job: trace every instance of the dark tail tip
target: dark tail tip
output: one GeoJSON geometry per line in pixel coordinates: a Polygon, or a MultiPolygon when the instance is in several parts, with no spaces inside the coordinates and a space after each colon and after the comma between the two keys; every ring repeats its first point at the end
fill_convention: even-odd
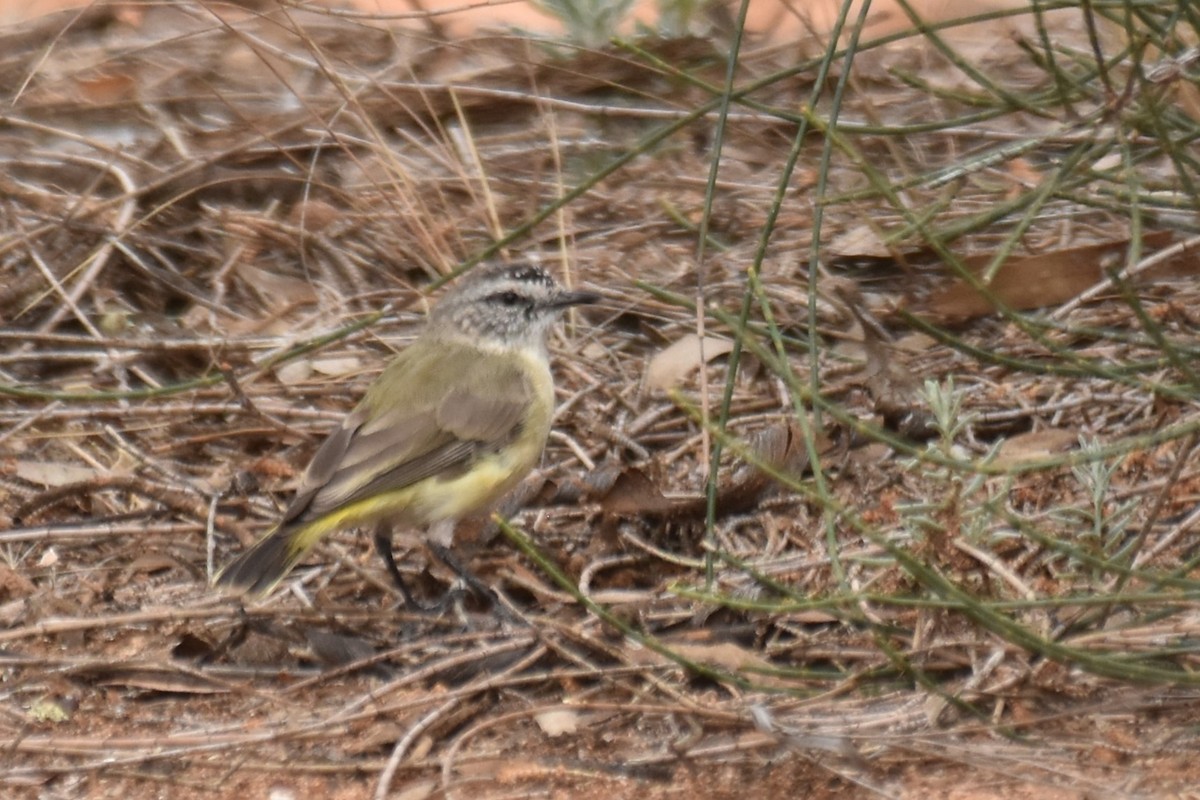
{"type": "Polygon", "coordinates": [[[292,545],[290,531],[280,529],[268,534],[220,571],[214,580],[214,586],[238,592],[258,595],[266,593],[289,572],[299,555],[292,545]]]}

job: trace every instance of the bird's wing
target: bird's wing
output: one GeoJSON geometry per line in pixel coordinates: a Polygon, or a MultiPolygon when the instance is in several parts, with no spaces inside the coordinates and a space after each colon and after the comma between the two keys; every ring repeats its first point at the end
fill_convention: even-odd
{"type": "Polygon", "coordinates": [[[495,450],[516,436],[534,396],[531,384],[517,364],[495,363],[493,356],[474,350],[458,350],[454,363],[461,365],[450,389],[437,391],[435,387],[446,379],[436,371],[446,363],[447,354],[439,352],[436,358],[406,358],[407,350],[386,370],[361,403],[317,451],[294,500],[284,515],[284,522],[312,519],[339,507],[372,496],[402,489],[430,476],[465,467],[479,454],[495,450]],[[388,388],[407,386],[409,401],[402,406],[389,405],[388,388]]]}

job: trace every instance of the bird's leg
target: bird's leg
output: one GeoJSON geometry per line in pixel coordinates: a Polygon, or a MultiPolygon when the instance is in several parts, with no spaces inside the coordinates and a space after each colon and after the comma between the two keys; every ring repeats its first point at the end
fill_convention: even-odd
{"type": "Polygon", "coordinates": [[[394,558],[390,528],[384,524],[375,528],[373,540],[376,551],[384,561],[386,569],[402,595],[406,606],[412,610],[427,611],[425,607],[416,601],[404,580],[397,566],[394,558]]]}
{"type": "MultiPolygon", "coordinates": [[[[374,531],[373,540],[375,549],[383,560],[387,571],[403,597],[406,607],[413,611],[424,612],[434,612],[443,610],[453,599],[458,591],[452,586],[441,599],[431,606],[426,606],[415,599],[396,564],[392,547],[391,528],[386,525],[380,525],[374,531]]],[[[453,555],[449,547],[440,541],[440,536],[436,536],[426,541],[426,545],[431,553],[455,574],[467,589],[485,600],[495,609],[504,610],[493,590],[477,577],[453,555]]]]}
{"type": "Polygon", "coordinates": [[[502,600],[498,592],[486,584],[467,568],[457,559],[446,545],[436,541],[427,541],[426,545],[434,556],[441,561],[458,576],[459,581],[469,590],[486,601],[495,615],[504,621],[517,624],[526,624],[524,620],[514,614],[502,600]]]}
{"type": "MultiPolygon", "coordinates": [[[[390,525],[383,524],[376,528],[373,537],[375,549],[383,560],[387,571],[401,593],[406,607],[412,611],[426,613],[441,612],[449,605],[453,597],[455,591],[452,587],[443,597],[431,606],[427,606],[416,600],[399,570],[394,557],[390,525]]],[[[449,552],[447,547],[429,542],[430,550],[473,590],[481,593],[491,601],[492,597],[483,584],[466,570],[449,552]]]]}
{"type": "Polygon", "coordinates": [[[454,572],[467,588],[478,596],[487,600],[490,604],[495,605],[496,598],[492,590],[476,576],[455,557],[448,547],[438,542],[427,540],[426,545],[433,555],[453,572],[454,572]]]}

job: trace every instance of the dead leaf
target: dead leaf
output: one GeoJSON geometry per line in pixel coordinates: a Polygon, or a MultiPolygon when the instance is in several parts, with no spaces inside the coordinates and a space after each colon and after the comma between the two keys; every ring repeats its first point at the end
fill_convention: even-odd
{"type": "Polygon", "coordinates": [[[179,560],[157,553],[146,553],[135,558],[129,565],[128,569],[133,574],[151,574],[176,568],[180,566],[179,560]]]}
{"type": "MultiPolygon", "coordinates": [[[[808,465],[808,454],[804,444],[803,434],[798,425],[790,421],[785,424],[774,425],[758,431],[748,443],[759,460],[778,472],[788,475],[801,474],[808,465]]],[[[736,471],[727,485],[718,487],[717,506],[721,514],[736,514],[754,508],[763,495],[774,483],[774,479],[765,471],[751,464],[745,464],[736,471]]],[[[821,453],[827,452],[831,442],[818,432],[815,444],[821,453]]]]}
{"type": "Polygon", "coordinates": [[[118,667],[98,668],[93,671],[98,677],[94,678],[95,685],[120,687],[179,694],[206,695],[227,693],[230,689],[226,685],[197,673],[156,667],[118,667]]]}
{"type": "Polygon", "coordinates": [[[585,345],[581,353],[584,360],[591,362],[597,362],[611,356],[611,351],[603,344],[597,341],[593,341],[585,345]]]}
{"type": "Polygon", "coordinates": [[[652,357],[647,366],[644,378],[644,384],[647,388],[666,391],[676,386],[686,375],[706,362],[731,352],[733,348],[733,341],[705,335],[702,342],[700,337],[690,332],[652,357]]]}
{"type": "Polygon", "coordinates": [[[397,790],[388,793],[393,800],[424,800],[434,794],[440,787],[440,781],[436,780],[417,780],[397,790]]]}
{"type": "MultiPolygon", "coordinates": [[[[699,490],[692,494],[668,496],[658,488],[658,484],[644,469],[604,463],[591,473],[586,480],[588,498],[599,503],[603,512],[615,516],[644,516],[674,519],[701,519],[706,515],[707,501],[699,490]]],[[[747,442],[759,460],[782,474],[799,474],[808,464],[801,430],[795,423],[788,421],[760,430],[747,442]]],[[[751,510],[775,481],[766,472],[751,464],[745,464],[736,470],[728,480],[718,487],[716,503],[718,517],[751,510]]],[[[819,452],[826,452],[830,446],[828,438],[817,436],[819,452]]]]}
{"type": "Polygon", "coordinates": [[[861,224],[845,231],[834,237],[827,247],[827,251],[831,256],[841,259],[857,259],[861,258],[878,259],[887,259],[893,256],[892,251],[880,236],[876,228],[867,224],[861,224]]]}
{"type": "Polygon", "coordinates": [[[63,462],[22,460],[17,459],[13,467],[13,473],[22,480],[48,487],[59,487],[95,479],[98,473],[93,467],[63,462]]]}
{"type": "Polygon", "coordinates": [[[719,642],[715,643],[671,643],[666,646],[683,658],[708,666],[712,666],[730,672],[739,673],[747,669],[769,670],[773,668],[771,664],[756,653],[731,642],[719,642]]]}
{"type": "Polygon", "coordinates": [[[76,79],[80,97],[84,102],[97,105],[109,105],[131,100],[135,96],[136,85],[135,81],[130,75],[111,73],[97,73],[76,79]]]}
{"type": "Polygon", "coordinates": [[[579,724],[579,712],[571,709],[555,709],[536,714],[534,718],[541,730],[552,738],[576,732],[579,724]]]}
{"type": "Polygon", "coordinates": [[[344,357],[315,359],[311,362],[313,370],[326,376],[338,377],[360,371],[362,367],[361,359],[351,356],[344,357]]]}
{"type": "Polygon", "coordinates": [[[342,211],[332,204],[322,200],[310,198],[293,206],[289,215],[289,223],[310,232],[321,232],[343,217],[342,211]]]}
{"type": "Polygon", "coordinates": [[[313,363],[307,359],[297,359],[283,364],[273,369],[279,383],[289,386],[300,384],[308,379],[314,370],[313,363]]]}
{"type": "Polygon", "coordinates": [[[600,484],[608,484],[600,498],[600,506],[605,513],[617,516],[635,516],[640,515],[672,517],[693,506],[695,502],[685,498],[667,498],[643,470],[631,467],[612,473],[606,472],[599,474],[600,484]]]}
{"type": "Polygon", "coordinates": [[[1078,444],[1079,432],[1075,430],[1051,429],[1043,429],[1013,436],[1004,441],[991,465],[1001,468],[1008,468],[1045,460],[1070,449],[1078,444]]]}
{"type": "Polygon", "coordinates": [[[895,349],[909,353],[920,354],[926,353],[934,349],[937,344],[937,340],[933,337],[922,332],[914,331],[899,337],[891,344],[895,349]]]}
{"type": "MultiPolygon", "coordinates": [[[[1130,246],[1129,239],[1053,251],[1025,257],[1011,258],[1002,265],[988,289],[998,301],[1015,310],[1026,310],[1056,305],[1070,300],[1104,279],[1108,271],[1121,266],[1130,246]]],[[[957,280],[952,285],[933,293],[925,305],[923,314],[940,324],[957,324],[994,312],[997,306],[964,280],[957,280]]],[[[1200,269],[1193,253],[1182,252],[1138,276],[1140,280],[1165,277],[1193,275],[1200,269]]],[[[1148,255],[1171,244],[1174,234],[1168,230],[1144,235],[1142,242],[1144,254],[1148,255]]],[[[985,254],[964,259],[964,266],[979,276],[990,262],[992,256],[985,254]]]]}
{"type": "MultiPolygon", "coordinates": [[[[716,641],[702,642],[665,640],[661,643],[678,656],[701,666],[713,668],[729,673],[741,675],[747,672],[754,673],[753,680],[760,685],[782,687],[794,685],[786,680],[770,675],[777,667],[752,650],[730,641],[716,641]]],[[[665,656],[651,650],[631,650],[626,657],[633,663],[667,664],[672,662],[665,656]]]]}
{"type": "Polygon", "coordinates": [[[243,260],[236,267],[237,274],[269,307],[279,309],[315,303],[318,299],[315,291],[308,281],[259,268],[243,260]]]}

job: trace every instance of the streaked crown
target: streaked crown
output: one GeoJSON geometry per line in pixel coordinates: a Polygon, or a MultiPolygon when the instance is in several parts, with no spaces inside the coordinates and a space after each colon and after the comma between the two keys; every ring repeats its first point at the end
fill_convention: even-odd
{"type": "Polygon", "coordinates": [[[561,286],[544,268],[527,263],[521,264],[478,268],[470,273],[432,309],[430,319],[430,334],[462,336],[478,343],[488,343],[514,347],[543,347],[546,334],[563,311],[573,305],[592,303],[599,299],[595,293],[569,290],[561,286]]]}

